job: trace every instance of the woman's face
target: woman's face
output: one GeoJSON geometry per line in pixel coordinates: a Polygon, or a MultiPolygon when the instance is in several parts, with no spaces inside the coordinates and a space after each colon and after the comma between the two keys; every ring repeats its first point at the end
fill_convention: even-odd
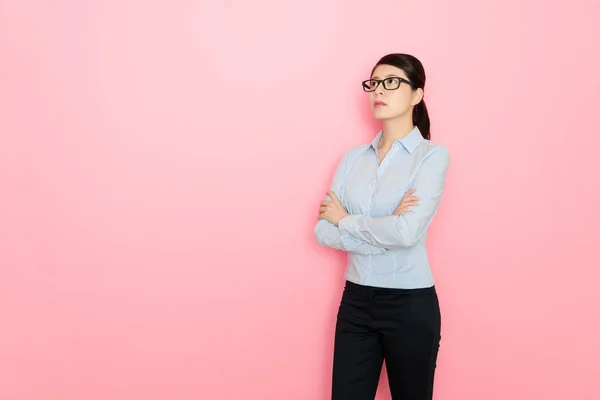
{"type": "Polygon", "coordinates": [[[412,113],[413,107],[421,101],[423,94],[422,89],[413,90],[411,86],[403,80],[409,80],[402,70],[396,67],[388,65],[380,65],[375,68],[371,80],[384,81],[379,83],[374,91],[369,92],[371,108],[375,118],[378,120],[389,120],[404,116],[408,113],[412,113]]]}

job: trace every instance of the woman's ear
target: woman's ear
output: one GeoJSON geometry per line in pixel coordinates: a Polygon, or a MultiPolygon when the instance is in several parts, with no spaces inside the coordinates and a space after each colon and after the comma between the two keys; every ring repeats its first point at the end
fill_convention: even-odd
{"type": "Polygon", "coordinates": [[[420,103],[423,99],[424,95],[424,92],[422,88],[419,88],[413,91],[413,99],[411,104],[414,106],[415,106],[420,103]]]}

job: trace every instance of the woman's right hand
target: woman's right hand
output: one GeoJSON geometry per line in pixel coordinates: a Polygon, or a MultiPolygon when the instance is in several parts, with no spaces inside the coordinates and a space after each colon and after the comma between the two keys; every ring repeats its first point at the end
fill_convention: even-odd
{"type": "Polygon", "coordinates": [[[391,214],[397,216],[401,214],[409,211],[411,207],[419,205],[420,197],[411,195],[417,190],[415,189],[411,189],[405,194],[396,210],[391,214]]]}

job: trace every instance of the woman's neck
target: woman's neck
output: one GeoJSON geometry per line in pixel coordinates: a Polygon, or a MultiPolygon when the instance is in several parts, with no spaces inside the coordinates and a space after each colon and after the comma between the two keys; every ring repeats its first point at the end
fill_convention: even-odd
{"type": "Polygon", "coordinates": [[[391,148],[392,144],[397,141],[408,135],[414,128],[412,118],[403,118],[401,119],[388,120],[383,122],[383,132],[382,137],[379,143],[379,149],[387,149],[391,148]]]}

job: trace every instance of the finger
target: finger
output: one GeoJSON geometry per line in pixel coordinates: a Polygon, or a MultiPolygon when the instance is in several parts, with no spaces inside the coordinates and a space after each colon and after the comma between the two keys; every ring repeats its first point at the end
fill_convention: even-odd
{"type": "Polygon", "coordinates": [[[329,191],[328,193],[327,191],[327,195],[329,195],[329,196],[332,200],[332,202],[336,202],[339,203],[339,200],[335,193],[333,191],[329,191]]]}
{"type": "Polygon", "coordinates": [[[395,211],[394,211],[393,215],[399,215],[406,212],[410,211],[411,207],[401,207],[403,208],[399,208],[395,211]]]}
{"type": "Polygon", "coordinates": [[[320,205],[322,206],[326,206],[330,204],[331,202],[326,200],[322,200],[324,201],[321,201],[320,205]]]}
{"type": "Polygon", "coordinates": [[[400,203],[400,204],[408,202],[416,202],[420,201],[420,197],[415,196],[411,196],[407,198],[403,198],[400,203]]]}
{"type": "Polygon", "coordinates": [[[415,200],[411,201],[407,201],[401,202],[400,206],[415,206],[419,204],[419,202],[418,200],[415,200]]]}
{"type": "Polygon", "coordinates": [[[404,200],[412,197],[416,197],[411,195],[414,193],[415,189],[412,189],[410,190],[404,194],[401,200],[404,200]]]}
{"type": "Polygon", "coordinates": [[[403,203],[399,204],[396,210],[396,211],[408,208],[410,208],[414,207],[418,205],[418,203],[414,202],[401,202],[403,203]]]}
{"type": "Polygon", "coordinates": [[[400,204],[397,208],[396,210],[399,210],[404,209],[408,207],[414,207],[417,205],[415,204],[400,204]]]}
{"type": "Polygon", "coordinates": [[[320,207],[319,211],[320,213],[324,213],[326,212],[328,208],[325,206],[321,206],[323,207],[320,207]]]}

